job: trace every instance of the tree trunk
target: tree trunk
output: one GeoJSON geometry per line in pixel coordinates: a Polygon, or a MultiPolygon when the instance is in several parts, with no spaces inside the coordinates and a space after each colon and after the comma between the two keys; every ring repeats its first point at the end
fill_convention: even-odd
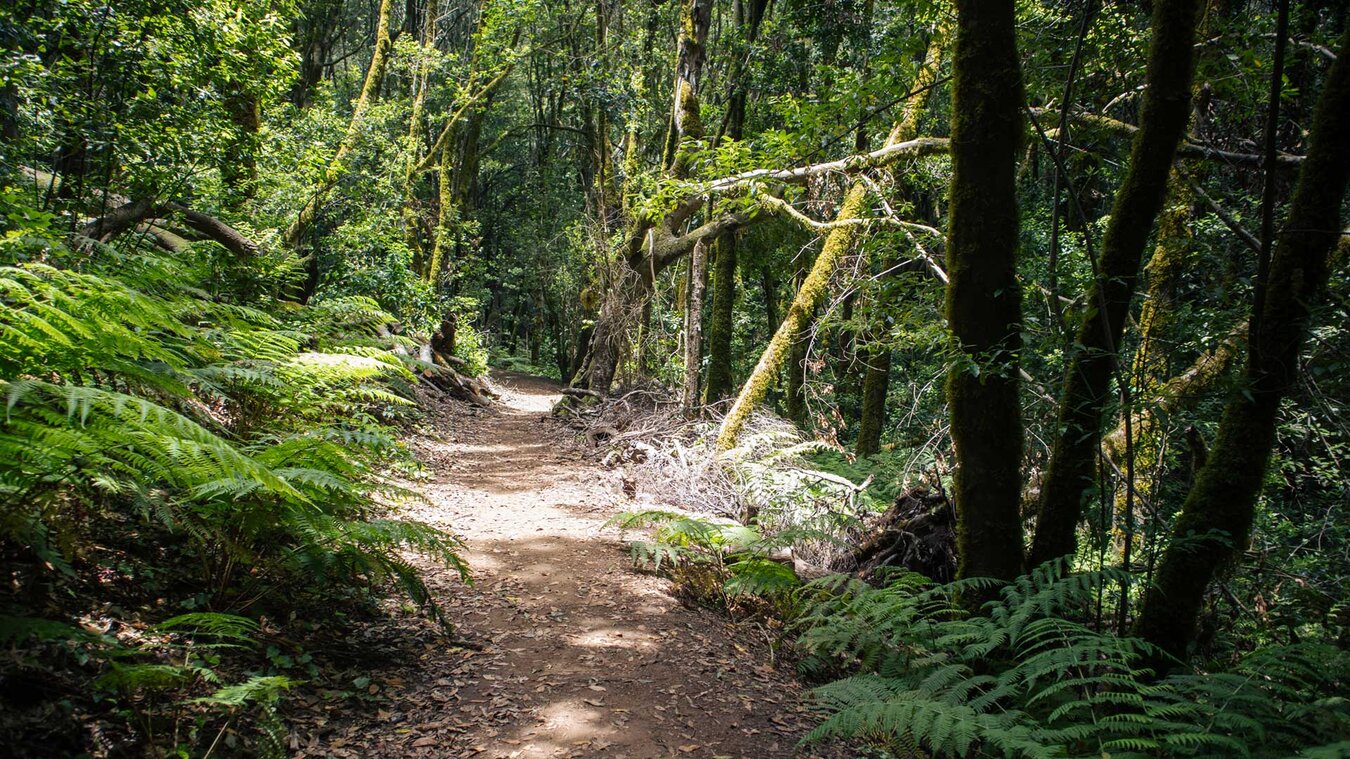
{"type": "MultiPolygon", "coordinates": [[[[652,278],[677,257],[658,255],[653,242],[658,227],[665,233],[668,220],[659,223],[649,219],[634,219],[608,293],[598,315],[586,364],[574,380],[579,385],[603,394],[608,392],[618,369],[618,362],[624,347],[625,328],[634,322],[634,311],[644,311],[653,288],[652,278]]],[[[668,176],[681,178],[688,174],[684,145],[688,140],[702,138],[699,89],[711,16],[711,0],[684,0],[681,11],[670,123],[663,157],[668,176]]],[[[634,138],[630,132],[629,157],[637,150],[634,138]]]]}
{"type": "Polygon", "coordinates": [[[859,432],[856,447],[857,457],[864,458],[880,452],[880,442],[886,419],[886,405],[892,361],[892,352],[888,345],[874,345],[864,349],[866,367],[863,382],[859,432]]]}
{"type": "MultiPolygon", "coordinates": [[[[405,170],[402,213],[405,227],[405,239],[413,253],[415,269],[420,270],[425,253],[422,237],[419,233],[418,215],[414,208],[417,157],[422,149],[424,112],[429,76],[419,56],[412,69],[412,103],[408,133],[408,158],[405,170]]],[[[429,0],[421,16],[420,43],[425,53],[435,50],[437,21],[439,14],[439,0],[429,0]]],[[[411,24],[411,16],[404,21],[411,24]]]]}
{"type": "Polygon", "coordinates": [[[298,28],[294,36],[297,43],[300,62],[298,76],[291,93],[291,101],[298,108],[302,109],[308,106],[314,89],[329,65],[329,56],[335,30],[342,18],[338,0],[317,0],[304,5],[298,16],[298,28]]]}
{"type": "Polygon", "coordinates": [[[952,174],[948,225],[946,313],[954,341],[962,353],[948,372],[947,391],[956,468],[952,493],[958,516],[959,577],[1014,578],[1022,570],[1022,538],[1020,506],[1023,431],[1019,401],[1021,294],[1016,265],[1020,222],[1015,183],[1016,159],[1022,140],[1023,87],[1016,45],[1014,1],[1010,0],[958,0],[952,100],[952,174]]]}
{"type": "Polygon", "coordinates": [[[1348,32],[1327,78],[1314,117],[1307,156],[1300,171],[1289,214],[1267,272],[1261,299],[1253,305],[1254,323],[1245,375],[1246,387],[1227,404],[1215,441],[1186,499],[1159,567],[1155,584],[1148,591],[1135,632],[1164,653],[1151,663],[1158,672],[1168,666],[1167,656],[1184,660],[1194,637],[1206,590],[1218,569],[1246,547],[1274,441],[1279,405],[1298,376],[1299,358],[1309,327],[1310,308],[1324,295],[1329,274],[1328,259],[1342,229],[1339,216],[1350,172],[1350,54],[1350,36],[1348,32]]]}
{"type": "Polygon", "coordinates": [[[699,102],[702,70],[706,55],[706,43],[711,20],[712,0],[687,0],[682,4],[677,45],[677,55],[670,126],[664,151],[664,165],[672,176],[683,177],[688,175],[686,141],[701,139],[704,135],[699,102]]]}
{"type": "Polygon", "coordinates": [[[1151,230],[1165,197],[1169,172],[1189,119],[1194,41],[1200,0],[1159,0],[1155,2],[1141,126],[1134,141],[1130,163],[1108,222],[1094,282],[1087,299],[1090,309],[1077,334],[1076,349],[1067,366],[1055,438],[1041,496],[1039,519],[1028,563],[1034,566],[1073,553],[1082,501],[1095,487],[1095,466],[1099,452],[1102,419],[1118,357],[1119,345],[1139,274],[1141,258],[1151,230]]]}
{"type": "Polygon", "coordinates": [[[698,406],[700,367],[701,363],[702,309],[704,293],[704,282],[706,274],[706,243],[699,241],[695,246],[690,259],[688,288],[685,315],[685,338],[683,406],[686,414],[693,414],[698,406]]]}
{"type": "MultiPolygon", "coordinates": [[[[786,377],[785,412],[788,418],[800,427],[805,428],[808,424],[806,408],[805,387],[806,362],[808,358],[810,334],[808,327],[804,326],[792,335],[789,356],[786,367],[786,377]]],[[[810,270],[803,259],[799,258],[793,281],[794,287],[800,291],[810,270]]],[[[809,323],[814,317],[814,307],[811,313],[804,321],[809,323]]]]}
{"type": "Polygon", "coordinates": [[[459,212],[454,177],[455,167],[453,146],[459,141],[452,139],[446,141],[442,150],[439,169],[437,173],[437,219],[431,243],[432,254],[428,259],[423,276],[424,280],[436,287],[442,282],[444,270],[449,268],[447,251],[454,241],[459,212]]]}
{"type": "MultiPolygon", "coordinates": [[[[296,218],[285,230],[283,238],[288,246],[297,247],[316,217],[326,195],[337,183],[344,172],[344,162],[355,146],[366,114],[377,99],[387,66],[393,43],[390,33],[390,23],[392,11],[392,0],[380,0],[374,50],[361,91],[342,141],[319,182],[312,188],[310,196],[296,218]]],[[[317,254],[311,251],[307,266],[307,278],[301,297],[302,302],[308,301],[318,286],[319,272],[317,254]]]]}
{"type": "Polygon", "coordinates": [[[705,406],[717,403],[730,395],[733,385],[732,360],[731,352],[734,321],[734,307],[736,295],[737,241],[736,236],[729,236],[715,242],[715,262],[712,307],[709,322],[708,347],[708,364],[703,399],[705,406]]]}
{"type": "MultiPolygon", "coordinates": [[[[708,332],[708,367],[703,399],[704,405],[716,403],[730,396],[733,389],[732,357],[731,352],[734,327],[734,306],[736,295],[737,237],[729,236],[716,242],[714,249],[715,268],[713,282],[713,299],[708,332]]],[[[745,67],[748,52],[734,56],[728,77],[732,84],[732,90],[717,142],[723,137],[734,141],[742,139],[747,106],[745,67]]],[[[748,9],[744,3],[737,3],[738,26],[744,30],[746,46],[754,45],[769,0],[750,0],[748,9]]]]}
{"type": "MultiPolygon", "coordinates": [[[[1161,383],[1155,383],[1149,395],[1140,397],[1138,407],[1132,414],[1130,422],[1135,436],[1134,447],[1137,460],[1141,445],[1139,437],[1142,430],[1156,429],[1160,418],[1165,418],[1194,405],[1201,400],[1219,384],[1236,362],[1247,330],[1247,322],[1243,321],[1221,343],[1199,357],[1183,372],[1161,383]]],[[[1103,447],[1112,460],[1123,464],[1125,453],[1125,423],[1123,419],[1118,426],[1103,438],[1103,447]]]]}
{"type": "Polygon", "coordinates": [[[1159,395],[1169,376],[1169,354],[1174,330],[1177,290],[1190,258],[1192,193],[1181,170],[1174,166],[1169,177],[1167,199],[1158,219],[1157,242],[1145,268],[1148,286],[1138,319],[1139,343],[1134,355],[1128,377],[1134,402],[1130,408],[1125,408],[1118,429],[1103,439],[1103,448],[1128,481],[1115,489],[1116,532],[1122,540],[1131,541],[1123,553],[1128,558],[1138,545],[1140,534],[1134,524],[1138,508],[1154,501],[1165,430],[1150,401],[1159,395]]]}
{"type": "MultiPolygon", "coordinates": [[[[806,327],[813,312],[825,294],[828,283],[839,263],[852,247],[862,225],[852,224],[832,227],[820,252],[793,300],[787,313],[723,421],[718,433],[717,445],[722,451],[734,447],[751,410],[764,398],[770,384],[780,371],[796,336],[806,327]]],[[[933,51],[940,50],[940,41],[945,35],[939,30],[933,35],[938,44],[930,46],[929,55],[917,73],[913,88],[920,91],[907,101],[902,116],[889,135],[885,145],[890,146],[913,139],[917,131],[918,120],[924,109],[937,78],[941,57],[933,51]]],[[[850,187],[836,214],[836,223],[863,218],[867,197],[867,185],[857,181],[850,187]]]]}
{"type": "Polygon", "coordinates": [[[573,353],[562,377],[564,384],[570,384],[582,370],[586,362],[588,349],[592,343],[594,329],[593,326],[586,326],[581,328],[577,336],[573,353]]]}
{"type": "Polygon", "coordinates": [[[223,159],[220,165],[221,176],[232,202],[236,204],[253,196],[257,175],[257,153],[259,146],[260,115],[258,99],[254,93],[246,91],[241,83],[234,82],[223,98],[223,104],[235,129],[235,134],[230,136],[223,152],[223,159]]]}

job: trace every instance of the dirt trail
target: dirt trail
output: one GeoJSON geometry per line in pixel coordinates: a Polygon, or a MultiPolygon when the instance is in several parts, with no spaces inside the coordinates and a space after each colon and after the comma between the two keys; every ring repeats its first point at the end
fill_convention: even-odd
{"type": "Polygon", "coordinates": [[[433,474],[418,486],[430,503],[412,508],[410,515],[463,535],[476,583],[468,589],[446,571],[428,568],[431,585],[462,634],[485,643],[480,653],[449,648],[427,630],[409,632],[407,615],[366,634],[372,655],[389,638],[415,638],[421,653],[387,653],[389,665],[371,675],[369,704],[347,704],[293,731],[292,750],[302,756],[415,756],[532,759],[547,757],[798,757],[827,755],[819,749],[798,750],[797,743],[811,725],[790,672],[775,669],[763,635],[751,626],[734,627],[710,611],[688,608],[671,595],[668,581],[635,573],[616,532],[601,527],[610,516],[631,506],[616,475],[592,465],[571,432],[547,417],[558,388],[537,378],[501,373],[494,377],[504,396],[498,408],[482,410],[446,403],[409,443],[433,474]]]}

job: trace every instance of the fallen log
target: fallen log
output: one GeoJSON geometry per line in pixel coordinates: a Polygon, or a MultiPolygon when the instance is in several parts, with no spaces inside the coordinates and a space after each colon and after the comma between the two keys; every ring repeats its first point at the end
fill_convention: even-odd
{"type": "Polygon", "coordinates": [[[214,241],[236,255],[248,257],[258,256],[258,245],[224,222],[173,201],[155,201],[145,198],[128,201],[86,224],[80,233],[83,237],[95,240],[107,241],[127,230],[135,227],[148,219],[175,214],[182,216],[184,225],[203,237],[214,241]]]}
{"type": "Polygon", "coordinates": [[[458,369],[465,367],[467,363],[457,357],[443,354],[433,349],[430,343],[424,343],[418,348],[417,357],[425,367],[421,373],[425,381],[457,398],[471,402],[483,407],[490,407],[493,400],[500,396],[484,379],[461,373],[458,369]]]}
{"type": "MultiPolygon", "coordinates": [[[[175,215],[182,217],[184,226],[206,239],[213,240],[236,255],[252,257],[260,253],[256,243],[223,221],[174,201],[163,201],[146,198],[132,199],[102,189],[85,200],[86,210],[111,208],[86,223],[79,234],[92,240],[107,241],[121,233],[141,226],[157,217],[175,215]]],[[[60,176],[39,169],[24,166],[21,173],[39,190],[54,192],[60,187],[60,176]]],[[[148,232],[160,246],[172,251],[180,247],[184,239],[150,223],[148,232]]]]}

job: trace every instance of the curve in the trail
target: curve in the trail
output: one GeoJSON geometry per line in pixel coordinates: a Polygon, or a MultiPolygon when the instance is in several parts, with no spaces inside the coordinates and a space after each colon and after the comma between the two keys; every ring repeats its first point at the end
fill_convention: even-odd
{"type": "Polygon", "coordinates": [[[751,625],[734,626],[711,611],[687,608],[671,595],[668,581],[634,572],[615,531],[602,529],[607,518],[635,505],[624,496],[616,474],[593,465],[572,432],[548,418],[558,388],[547,380],[500,372],[494,377],[503,394],[500,407],[484,411],[447,403],[430,414],[431,422],[407,441],[432,474],[418,485],[427,502],[409,508],[407,515],[452,530],[465,538],[476,581],[471,588],[423,561],[431,585],[462,634],[484,643],[482,651],[465,651],[422,636],[421,649],[370,676],[379,698],[362,709],[349,704],[333,715],[322,738],[298,728],[291,745],[298,756],[407,756],[541,759],[545,757],[770,757],[835,756],[832,752],[797,745],[812,723],[793,677],[775,666],[763,633],[751,625]]]}

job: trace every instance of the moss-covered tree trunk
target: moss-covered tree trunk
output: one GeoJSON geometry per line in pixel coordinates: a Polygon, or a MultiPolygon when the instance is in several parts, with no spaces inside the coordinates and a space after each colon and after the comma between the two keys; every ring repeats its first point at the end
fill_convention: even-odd
{"type": "Polygon", "coordinates": [[[712,0],[689,0],[682,5],[678,38],[672,108],[664,155],[664,166],[673,177],[686,177],[688,173],[686,141],[701,139],[704,135],[699,100],[703,66],[706,55],[706,42],[711,20],[712,0]]]}
{"type": "Polygon", "coordinates": [[[1190,259],[1192,193],[1182,170],[1175,166],[1171,173],[1167,198],[1159,217],[1156,244],[1145,268],[1147,288],[1138,317],[1138,341],[1128,378],[1135,401],[1130,408],[1126,408],[1117,429],[1103,439],[1103,450],[1128,481],[1115,489],[1117,532],[1128,543],[1123,556],[1130,557],[1139,542],[1133,525],[1138,508],[1154,501],[1159,462],[1166,431],[1158,414],[1151,413],[1156,401],[1162,402],[1161,391],[1169,376],[1169,358],[1175,323],[1177,290],[1190,259]]]}
{"type": "MultiPolygon", "coordinates": [[[[656,227],[664,222],[640,217],[634,220],[626,236],[627,241],[598,313],[585,363],[574,379],[574,383],[602,393],[608,392],[616,375],[628,328],[646,322],[640,315],[645,310],[652,292],[654,276],[677,258],[673,256],[660,256],[651,243],[656,227]]],[[[663,156],[667,176],[679,178],[688,176],[687,145],[704,135],[700,113],[699,90],[711,17],[712,0],[684,0],[680,17],[671,114],[663,156]]],[[[635,137],[630,134],[629,155],[636,151],[635,137]]]]}
{"type": "MultiPolygon", "coordinates": [[[[718,433],[717,444],[722,451],[734,447],[751,411],[765,396],[771,383],[781,370],[796,338],[807,326],[816,307],[824,297],[831,277],[845,255],[852,247],[862,226],[858,224],[838,224],[862,218],[867,199],[867,185],[859,180],[850,187],[836,213],[835,225],[830,229],[821,251],[792,301],[787,312],[723,421],[718,433]]],[[[889,134],[886,145],[894,145],[914,138],[917,133],[918,121],[926,106],[938,74],[941,56],[931,55],[931,51],[918,72],[912,89],[917,93],[907,100],[901,117],[889,134]]],[[[945,37],[940,29],[933,35],[938,41],[945,37]]]]}
{"type": "MultiPolygon", "coordinates": [[[[390,28],[393,0],[380,0],[374,48],[362,88],[342,140],[324,173],[312,189],[308,198],[297,216],[284,232],[283,238],[288,246],[297,247],[316,217],[326,195],[337,183],[342,176],[346,159],[355,146],[360,134],[360,129],[367,113],[378,97],[393,46],[390,28]]],[[[301,295],[301,302],[307,301],[318,286],[319,267],[316,253],[311,252],[307,262],[307,274],[301,295]]]]}
{"type": "Polygon", "coordinates": [[[705,405],[716,403],[729,396],[733,388],[732,346],[735,302],[736,298],[737,240],[733,235],[715,242],[714,249],[713,293],[708,333],[708,363],[703,399],[705,405]]]}
{"type": "MultiPolygon", "coordinates": [[[[425,102],[429,86],[429,71],[420,57],[414,61],[412,72],[412,103],[409,121],[407,151],[408,155],[404,179],[402,212],[405,240],[412,251],[414,269],[420,273],[425,266],[425,252],[415,201],[417,173],[415,169],[419,154],[423,148],[425,102]]],[[[419,40],[424,52],[430,52],[435,50],[437,24],[439,17],[439,0],[428,0],[423,12],[419,40]]]]}
{"type": "MultiPolygon", "coordinates": [[[[810,336],[809,326],[805,325],[792,335],[788,358],[785,368],[785,387],[784,410],[787,417],[800,427],[806,427],[808,422],[805,391],[806,383],[805,378],[810,336]]],[[[793,280],[794,287],[799,292],[811,270],[804,257],[799,256],[793,280]]],[[[808,323],[814,318],[814,310],[804,321],[808,323]]]]}
{"type": "Polygon", "coordinates": [[[1160,0],[1155,3],[1140,129],[1135,138],[1129,166],[1113,207],[1096,266],[1096,277],[1088,296],[1089,313],[1080,326],[1064,379],[1056,433],[1042,491],[1038,523],[1028,563],[1034,565],[1073,553],[1082,501],[1093,490],[1104,408],[1108,400],[1120,342],[1137,283],[1142,256],[1154,222],[1162,206],[1175,153],[1189,121],[1194,41],[1200,0],[1160,0]]]}
{"type": "MultiPolygon", "coordinates": [[[[1193,640],[1207,588],[1221,566],[1243,550],[1249,538],[1260,493],[1274,442],[1279,405],[1298,375],[1299,357],[1308,333],[1310,309],[1325,293],[1329,273],[1328,260],[1342,230],[1340,212],[1350,172],[1350,39],[1348,32],[1326,81],[1314,116],[1309,146],[1292,199],[1290,211],[1269,266],[1261,300],[1254,304],[1253,333],[1250,338],[1244,388],[1229,401],[1207,459],[1186,499],[1137,622],[1136,632],[1169,656],[1184,659],[1193,640]]],[[[1152,663],[1158,668],[1167,667],[1167,659],[1160,657],[1152,663]]]]}
{"type": "MultiPolygon", "coordinates": [[[[840,261],[852,247],[859,227],[855,225],[831,229],[823,247],[788,308],[787,312],[719,428],[717,446],[723,451],[734,447],[752,409],[764,398],[769,386],[782,368],[800,334],[808,325],[816,307],[824,296],[829,282],[840,261]]],[[[849,189],[836,215],[837,220],[861,218],[866,207],[867,187],[858,182],[849,189]]],[[[789,416],[795,389],[789,386],[789,416]]]]}
{"type": "MultiPolygon", "coordinates": [[[[713,297],[708,330],[708,363],[703,399],[705,405],[722,401],[733,392],[732,349],[738,244],[736,236],[728,236],[714,243],[713,297]]],[[[718,139],[740,140],[743,135],[748,96],[746,85],[746,66],[749,50],[735,56],[728,76],[732,89],[718,139]]],[[[755,43],[769,0],[751,0],[747,3],[736,3],[737,25],[744,32],[743,41],[748,47],[755,43]]]]}
{"type": "Polygon", "coordinates": [[[447,140],[442,150],[439,170],[437,174],[437,220],[432,232],[431,253],[421,274],[424,280],[434,285],[439,282],[447,265],[447,252],[455,239],[455,230],[459,215],[459,206],[454,177],[455,167],[454,153],[452,148],[459,140],[447,140]]]}
{"type": "Polygon", "coordinates": [[[889,381],[892,364],[892,353],[889,346],[874,344],[864,348],[866,368],[864,373],[858,437],[856,444],[856,452],[859,457],[867,457],[879,453],[882,434],[886,421],[886,401],[889,390],[889,381]]]}
{"type": "Polygon", "coordinates": [[[1024,96],[1016,39],[1014,2],[1010,0],[958,0],[952,95],[952,174],[948,217],[946,318],[960,356],[949,371],[946,385],[956,465],[952,495],[958,516],[959,577],[1013,578],[1023,569],[1020,506],[1023,431],[1019,401],[1021,293],[1015,270],[1020,226],[1015,184],[1016,158],[1022,140],[1024,96]]]}
{"type": "Polygon", "coordinates": [[[684,385],[682,402],[686,414],[693,414],[698,405],[699,397],[699,380],[702,355],[702,319],[707,253],[707,244],[700,240],[695,246],[690,257],[685,318],[684,385]]]}

